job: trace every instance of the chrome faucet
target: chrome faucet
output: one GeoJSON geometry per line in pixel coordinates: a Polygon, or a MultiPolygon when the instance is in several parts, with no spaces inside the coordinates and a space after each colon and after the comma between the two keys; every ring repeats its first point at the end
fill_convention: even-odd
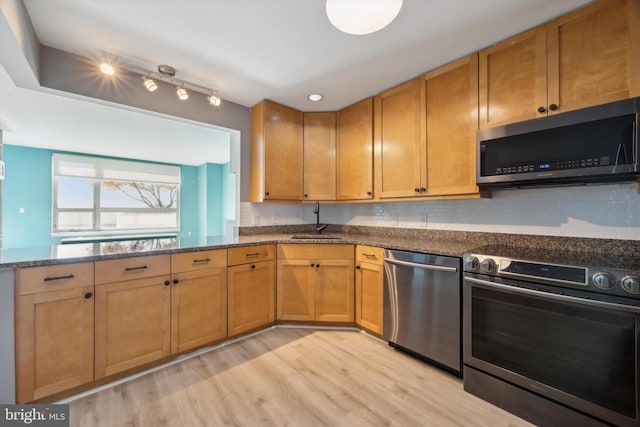
{"type": "Polygon", "coordinates": [[[314,213],[316,216],[316,232],[319,236],[321,234],[323,230],[327,227],[327,224],[320,225],[319,213],[320,211],[320,206],[318,201],[316,201],[315,210],[314,208],[314,213]]]}

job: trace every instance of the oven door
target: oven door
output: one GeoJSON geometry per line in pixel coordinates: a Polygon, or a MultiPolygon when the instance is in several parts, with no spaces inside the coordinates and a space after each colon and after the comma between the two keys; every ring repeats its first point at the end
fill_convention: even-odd
{"type": "Polygon", "coordinates": [[[584,292],[571,290],[559,294],[556,287],[468,274],[464,277],[463,363],[467,365],[565,405],[617,425],[639,425],[638,371],[638,351],[640,320],[640,307],[616,303],[614,298],[603,297],[604,301],[584,298],[584,292]]]}

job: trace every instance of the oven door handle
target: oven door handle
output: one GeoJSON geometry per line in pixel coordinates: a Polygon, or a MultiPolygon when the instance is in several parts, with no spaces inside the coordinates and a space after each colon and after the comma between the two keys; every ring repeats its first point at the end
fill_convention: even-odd
{"type": "Polygon", "coordinates": [[[631,306],[623,304],[614,303],[580,298],[566,295],[562,295],[535,290],[496,283],[470,277],[464,277],[464,280],[482,287],[503,290],[510,293],[541,297],[548,299],[565,302],[569,302],[584,305],[602,308],[619,310],[636,313],[640,313],[640,307],[631,306]]]}
{"type": "Polygon", "coordinates": [[[397,260],[393,259],[385,258],[384,261],[385,262],[402,266],[417,268],[428,270],[433,270],[445,272],[456,272],[459,270],[454,267],[441,266],[429,264],[423,264],[404,261],[397,260]]]}

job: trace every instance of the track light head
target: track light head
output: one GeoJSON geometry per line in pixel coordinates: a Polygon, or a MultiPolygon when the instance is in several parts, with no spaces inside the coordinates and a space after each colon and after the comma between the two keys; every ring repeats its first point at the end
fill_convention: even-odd
{"type": "Polygon", "coordinates": [[[207,97],[207,99],[209,102],[211,106],[215,106],[216,107],[221,105],[221,100],[217,95],[217,93],[212,93],[211,95],[207,97]]]}
{"type": "Polygon", "coordinates": [[[146,90],[150,92],[151,92],[155,91],[158,87],[156,83],[153,79],[143,76],[142,78],[144,83],[143,83],[146,90]]]}
{"type": "Polygon", "coordinates": [[[176,91],[176,94],[179,100],[184,101],[188,99],[189,97],[189,95],[187,91],[184,87],[178,87],[176,91]]]}
{"type": "Polygon", "coordinates": [[[101,72],[106,75],[109,76],[111,76],[115,74],[115,69],[111,64],[107,63],[101,63],[99,67],[101,72]]]}

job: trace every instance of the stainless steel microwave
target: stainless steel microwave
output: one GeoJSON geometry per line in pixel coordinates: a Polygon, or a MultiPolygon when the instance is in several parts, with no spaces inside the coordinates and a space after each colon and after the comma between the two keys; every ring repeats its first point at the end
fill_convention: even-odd
{"type": "Polygon", "coordinates": [[[640,124],[640,97],[550,116],[479,131],[477,135],[477,185],[483,188],[516,188],[536,186],[563,185],[634,181],[640,179],[640,164],[638,160],[640,124]]]}

